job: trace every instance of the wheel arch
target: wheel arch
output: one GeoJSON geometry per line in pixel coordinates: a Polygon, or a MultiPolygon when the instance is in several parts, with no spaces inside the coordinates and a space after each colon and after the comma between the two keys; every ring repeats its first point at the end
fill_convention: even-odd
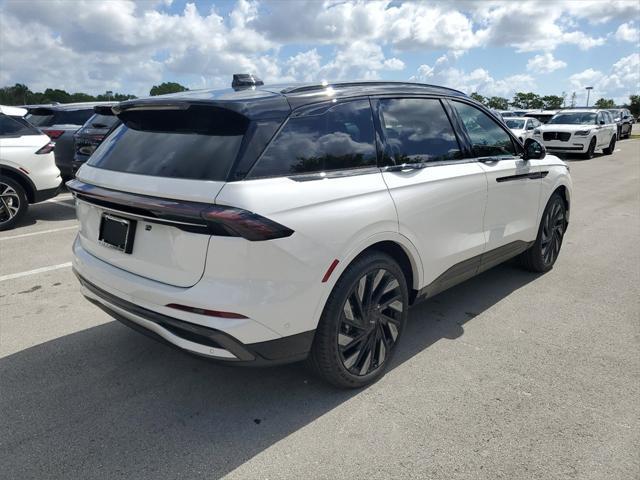
{"type": "Polygon", "coordinates": [[[31,180],[24,174],[18,170],[14,168],[4,164],[0,164],[0,176],[5,176],[15,181],[21,185],[24,189],[29,203],[33,203],[35,199],[35,193],[36,191],[35,186],[31,180]]]}
{"type": "Polygon", "coordinates": [[[317,322],[319,320],[327,300],[337,281],[355,260],[368,252],[377,251],[384,252],[396,260],[405,274],[410,295],[410,303],[414,299],[423,279],[423,266],[417,249],[409,239],[397,232],[384,232],[372,236],[361,242],[347,253],[339,258],[338,265],[332,274],[326,288],[318,302],[314,316],[317,322]]]}

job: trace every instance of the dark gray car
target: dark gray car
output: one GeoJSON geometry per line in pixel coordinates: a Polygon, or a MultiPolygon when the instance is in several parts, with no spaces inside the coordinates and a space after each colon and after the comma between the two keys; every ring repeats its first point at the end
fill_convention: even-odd
{"type": "Polygon", "coordinates": [[[44,106],[27,107],[29,113],[26,118],[30,123],[39,128],[55,142],[55,161],[64,181],[73,178],[72,164],[74,153],[74,134],[94,113],[93,107],[104,102],[88,102],[86,103],[60,104],[44,106]]]}
{"type": "Polygon", "coordinates": [[[622,109],[610,109],[608,110],[611,114],[613,118],[617,125],[617,139],[628,138],[631,136],[632,126],[632,120],[633,118],[629,110],[624,108],[622,109]]]}
{"type": "Polygon", "coordinates": [[[74,156],[72,164],[73,175],[79,169],[82,164],[86,162],[91,155],[107,135],[121,124],[120,120],[116,117],[111,108],[115,103],[113,104],[94,106],[94,114],[87,121],[74,135],[74,156]]]}

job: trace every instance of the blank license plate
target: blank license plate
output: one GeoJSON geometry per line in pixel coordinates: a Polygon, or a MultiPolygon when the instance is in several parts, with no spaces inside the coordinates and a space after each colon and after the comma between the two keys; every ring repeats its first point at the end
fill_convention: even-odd
{"type": "Polygon", "coordinates": [[[132,253],[136,225],[136,221],[115,216],[107,213],[102,213],[98,239],[101,244],[108,247],[116,249],[128,254],[132,253]]]}

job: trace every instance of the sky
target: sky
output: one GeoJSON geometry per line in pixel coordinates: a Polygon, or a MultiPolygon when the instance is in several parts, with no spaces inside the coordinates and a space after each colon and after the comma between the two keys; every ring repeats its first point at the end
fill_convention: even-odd
{"type": "Polygon", "coordinates": [[[229,87],[233,73],[253,73],[268,83],[377,79],[421,82],[442,85],[488,96],[512,97],[515,91],[533,91],[542,95],[576,94],[578,105],[586,101],[585,86],[592,86],[591,99],[610,98],[623,104],[630,94],[640,94],[640,0],[481,1],[475,0],[410,2],[397,0],[210,0],[196,1],[174,0],[0,0],[0,86],[26,83],[35,92],[49,87],[95,94],[111,91],[146,96],[153,85],[168,81],[178,82],[192,89],[229,87]]]}

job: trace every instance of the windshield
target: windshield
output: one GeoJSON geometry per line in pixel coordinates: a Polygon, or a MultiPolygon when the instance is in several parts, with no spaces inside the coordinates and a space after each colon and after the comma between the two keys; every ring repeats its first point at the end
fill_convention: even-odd
{"type": "Polygon", "coordinates": [[[591,112],[579,112],[575,113],[569,113],[557,114],[547,123],[552,124],[567,124],[571,125],[590,124],[595,124],[596,113],[591,112]]]}
{"type": "Polygon", "coordinates": [[[511,129],[524,129],[524,125],[525,121],[524,120],[506,119],[505,122],[507,126],[511,129]]]}

